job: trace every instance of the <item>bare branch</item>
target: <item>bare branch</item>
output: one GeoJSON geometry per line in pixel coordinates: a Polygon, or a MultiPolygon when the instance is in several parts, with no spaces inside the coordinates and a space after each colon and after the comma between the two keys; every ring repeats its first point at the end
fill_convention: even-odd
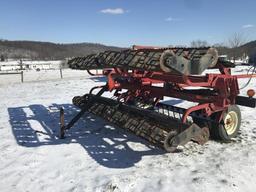
{"type": "Polygon", "coordinates": [[[237,59],[242,56],[242,54],[240,48],[240,47],[246,43],[246,39],[243,33],[235,33],[229,38],[228,42],[230,49],[231,47],[231,52],[230,56],[232,57],[234,63],[236,60],[237,59]]]}
{"type": "Polygon", "coordinates": [[[229,45],[229,47],[234,48],[240,47],[242,45],[246,42],[246,38],[245,38],[243,33],[234,33],[229,39],[228,41],[229,45]]]}
{"type": "Polygon", "coordinates": [[[196,40],[191,42],[191,47],[197,47],[195,48],[205,47],[209,46],[208,42],[204,40],[196,40]]]}

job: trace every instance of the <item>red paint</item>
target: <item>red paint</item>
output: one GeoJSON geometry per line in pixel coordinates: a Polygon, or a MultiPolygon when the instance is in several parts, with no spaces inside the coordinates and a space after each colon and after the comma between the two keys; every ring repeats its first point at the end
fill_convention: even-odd
{"type": "MultiPolygon", "coordinates": [[[[134,70],[129,72],[118,68],[115,68],[107,74],[109,91],[116,90],[115,95],[127,102],[135,98],[141,98],[146,102],[150,100],[154,100],[158,102],[160,100],[165,96],[172,97],[199,103],[199,104],[186,110],[181,121],[185,122],[190,114],[195,111],[200,111],[201,115],[209,116],[216,112],[223,112],[231,105],[235,104],[235,100],[239,93],[239,87],[237,79],[240,78],[245,78],[256,77],[255,75],[231,75],[231,69],[220,67],[220,74],[209,74],[198,76],[186,76],[178,74],[172,74],[157,72],[151,72],[134,70]],[[123,89],[128,90],[127,93],[120,94],[119,91],[123,89]],[[161,84],[166,86],[156,86],[153,84],[161,84]],[[193,88],[193,90],[188,90],[188,88],[193,88]]],[[[221,119],[221,115],[216,115],[220,117],[221,119]]]]}

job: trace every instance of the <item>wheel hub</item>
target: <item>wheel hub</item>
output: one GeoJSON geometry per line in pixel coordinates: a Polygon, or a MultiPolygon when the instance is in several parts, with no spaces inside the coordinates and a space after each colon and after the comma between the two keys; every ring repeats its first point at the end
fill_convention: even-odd
{"type": "Polygon", "coordinates": [[[230,111],[226,116],[224,120],[224,126],[226,131],[228,135],[232,135],[236,130],[238,123],[238,118],[237,114],[233,111],[230,111]]]}

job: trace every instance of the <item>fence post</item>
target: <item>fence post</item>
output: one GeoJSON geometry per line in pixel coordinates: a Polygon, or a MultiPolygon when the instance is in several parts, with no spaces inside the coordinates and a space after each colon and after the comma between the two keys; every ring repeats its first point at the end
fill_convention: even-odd
{"type": "Polygon", "coordinates": [[[61,79],[63,79],[62,68],[60,66],[60,75],[61,79]]]}
{"type": "Polygon", "coordinates": [[[21,71],[21,81],[23,84],[24,80],[23,71],[21,71]]]}

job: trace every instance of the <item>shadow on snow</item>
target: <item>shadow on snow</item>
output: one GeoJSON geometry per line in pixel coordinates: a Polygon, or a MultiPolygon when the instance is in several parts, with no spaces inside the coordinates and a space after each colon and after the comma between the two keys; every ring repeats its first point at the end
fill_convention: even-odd
{"type": "Polygon", "coordinates": [[[65,110],[65,123],[67,124],[70,119],[80,110],[71,104],[61,104],[63,105],[53,104],[52,106],[34,105],[12,108],[8,108],[9,120],[15,138],[18,144],[27,147],[38,147],[44,145],[55,145],[71,143],[79,143],[88,153],[96,161],[101,165],[111,168],[126,168],[134,166],[134,164],[141,160],[142,156],[149,155],[157,155],[165,153],[162,149],[152,146],[146,141],[120,128],[116,128],[98,117],[90,114],[84,115],[66,134],[66,138],[61,140],[57,138],[59,131],[59,110],[62,106],[65,110]],[[134,146],[142,150],[139,151],[134,150],[134,146]]]}

